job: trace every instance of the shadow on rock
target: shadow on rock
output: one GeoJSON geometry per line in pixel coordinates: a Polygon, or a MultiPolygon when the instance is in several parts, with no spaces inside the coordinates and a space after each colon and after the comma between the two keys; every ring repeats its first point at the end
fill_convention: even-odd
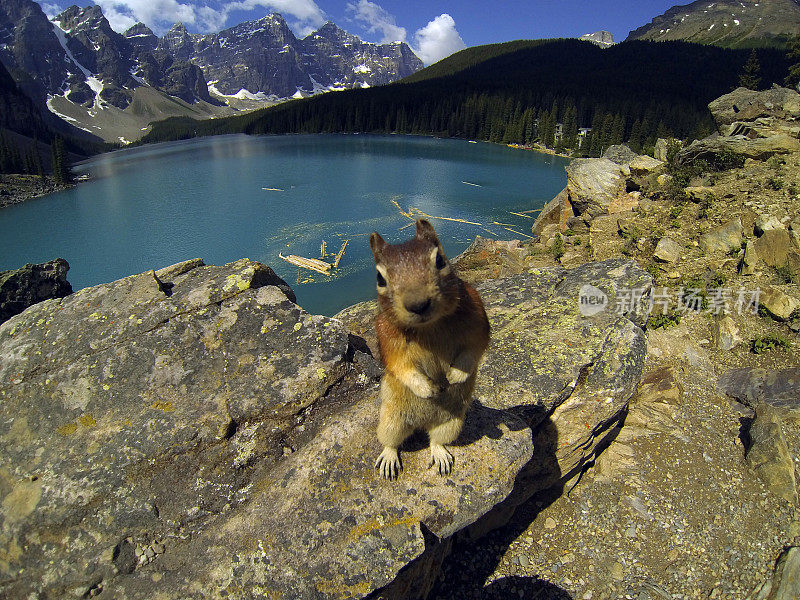
{"type": "MultiPolygon", "coordinates": [[[[464,426],[458,438],[449,446],[457,448],[466,448],[484,438],[498,440],[510,430],[516,432],[528,428],[526,422],[518,417],[511,411],[494,409],[486,406],[474,399],[471,407],[467,414],[464,426]],[[505,425],[505,429],[500,427],[505,425]]],[[[401,452],[416,452],[426,450],[429,446],[429,440],[427,434],[420,430],[405,440],[400,448],[401,452]]]]}
{"type": "Polygon", "coordinates": [[[482,589],[480,597],[484,600],[503,600],[517,596],[525,599],[548,600],[573,600],[572,596],[564,590],[546,581],[531,577],[509,576],[494,581],[482,589]]]}
{"type": "MultiPolygon", "coordinates": [[[[518,474],[512,494],[471,527],[455,536],[450,554],[443,562],[440,575],[429,597],[438,600],[447,600],[451,598],[508,598],[510,588],[523,589],[523,598],[571,598],[566,592],[544,581],[525,577],[507,577],[486,585],[486,580],[494,573],[510,544],[526,530],[541,511],[561,496],[564,489],[562,474],[556,455],[558,444],[558,432],[551,418],[545,418],[533,431],[534,454],[531,460],[518,474]],[[525,490],[530,489],[532,480],[547,488],[532,497],[526,497],[525,490]]],[[[507,415],[518,412],[513,409],[507,411],[497,411],[507,415]]]]}

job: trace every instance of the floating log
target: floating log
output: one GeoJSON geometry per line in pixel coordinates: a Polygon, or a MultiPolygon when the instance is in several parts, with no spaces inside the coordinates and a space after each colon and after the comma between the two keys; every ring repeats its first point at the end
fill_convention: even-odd
{"type": "Polygon", "coordinates": [[[535,236],[530,235],[520,232],[517,231],[507,227],[503,228],[517,235],[519,235],[532,239],[536,239],[535,236]]]}
{"type": "Polygon", "coordinates": [[[466,181],[462,181],[462,183],[471,186],[478,187],[482,187],[482,185],[466,181]]]}
{"type": "Polygon", "coordinates": [[[514,215],[531,219],[535,217],[533,217],[529,215],[517,212],[509,211],[509,213],[514,215]]]}
{"type": "Polygon", "coordinates": [[[293,255],[284,256],[279,253],[279,257],[293,265],[316,271],[325,275],[330,275],[331,264],[320,260],[293,255]]]}
{"type": "Polygon", "coordinates": [[[333,266],[333,268],[338,268],[339,263],[343,255],[348,244],[349,240],[345,240],[341,248],[337,254],[334,261],[333,266]]]}
{"type": "Polygon", "coordinates": [[[320,251],[320,255],[321,253],[320,259],[322,259],[326,258],[327,254],[326,249],[327,249],[327,245],[325,240],[323,240],[321,244],[320,251]]]}
{"type": "Polygon", "coordinates": [[[397,208],[402,215],[408,218],[413,220],[412,211],[413,209],[408,212],[404,211],[402,209],[397,201],[393,199],[391,201],[397,208]]]}
{"type": "Polygon", "coordinates": [[[267,191],[277,191],[281,192],[285,191],[284,189],[276,188],[262,187],[262,190],[267,191]]]}
{"type": "Polygon", "coordinates": [[[430,215],[426,213],[415,207],[411,207],[411,211],[417,215],[431,219],[437,219],[468,224],[477,226],[482,227],[481,223],[474,222],[458,218],[451,218],[447,217],[437,216],[430,215]]]}

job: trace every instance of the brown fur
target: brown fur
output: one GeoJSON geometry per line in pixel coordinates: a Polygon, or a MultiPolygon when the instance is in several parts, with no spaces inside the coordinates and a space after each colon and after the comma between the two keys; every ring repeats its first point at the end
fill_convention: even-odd
{"type": "Polygon", "coordinates": [[[381,357],[386,369],[382,380],[381,393],[382,400],[377,435],[384,448],[376,464],[384,477],[394,479],[401,468],[398,451],[400,444],[417,429],[426,429],[430,439],[431,462],[443,474],[451,472],[453,458],[444,446],[455,441],[461,430],[475,384],[475,376],[479,360],[488,345],[490,328],[482,302],[476,290],[457,276],[445,256],[433,227],[426,220],[418,220],[416,238],[398,245],[389,245],[375,232],[369,240],[376,262],[380,311],[376,326],[381,357]]]}

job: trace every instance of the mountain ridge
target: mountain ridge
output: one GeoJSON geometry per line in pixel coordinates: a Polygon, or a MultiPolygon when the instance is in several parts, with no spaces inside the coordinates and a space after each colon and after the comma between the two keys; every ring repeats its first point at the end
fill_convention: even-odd
{"type": "Polygon", "coordinates": [[[665,41],[680,40],[732,48],[770,46],[783,47],[789,39],[800,35],[800,0],[698,0],[689,4],[673,6],[650,22],[630,32],[625,41],[642,40],[665,41]]]}
{"type": "Polygon", "coordinates": [[[219,116],[325,91],[385,84],[417,71],[424,66],[405,43],[373,45],[329,22],[302,39],[296,37],[278,12],[210,34],[192,34],[180,23],[175,24],[160,38],[141,22],[121,34],[113,30],[99,6],[67,8],[50,21],[34,0],[5,0],[0,8],[0,61],[8,68],[18,85],[42,109],[108,141],[128,142],[139,137],[149,124],[148,113],[159,113],[160,117],[187,115],[195,117],[219,116]],[[152,93],[137,93],[138,88],[152,88],[152,93]],[[158,106],[141,106],[152,101],[158,106]]]}

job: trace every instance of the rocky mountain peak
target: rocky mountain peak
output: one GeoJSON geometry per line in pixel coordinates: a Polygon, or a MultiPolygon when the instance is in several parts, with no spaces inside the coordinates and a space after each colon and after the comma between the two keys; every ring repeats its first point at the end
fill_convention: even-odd
{"type": "Polygon", "coordinates": [[[684,6],[674,6],[661,15],[654,18],[650,23],[630,32],[627,40],[639,39],[660,41],[679,40],[730,47],[740,47],[780,45],[800,34],[800,3],[796,0],[698,0],[684,6]]]}
{"type": "MultiPolygon", "coordinates": [[[[86,131],[97,132],[98,123],[120,123],[117,117],[100,118],[98,111],[109,107],[124,110],[134,101],[137,93],[147,96],[135,106],[161,101],[157,94],[167,94],[194,106],[199,100],[215,106],[201,107],[199,116],[218,113],[222,104],[235,108],[253,108],[264,102],[335,89],[387,83],[408,75],[423,67],[407,46],[396,44],[382,46],[366,43],[329,22],[314,35],[298,41],[281,14],[275,12],[210,35],[191,34],[183,22],[174,24],[160,39],[144,23],[138,23],[121,35],[113,30],[98,5],[86,7],[70,6],[51,22],[34,0],[4,0],[0,5],[0,59],[10,72],[26,74],[18,78],[19,86],[44,109],[81,125],[86,131]],[[149,91],[136,92],[143,85],[154,89],[156,95],[149,91]]],[[[107,134],[110,142],[138,137],[149,115],[173,116],[162,112],[162,104],[155,110],[135,114],[136,123],[120,133],[107,134]]],[[[104,125],[109,131],[118,125],[104,125]]]]}
{"type": "Polygon", "coordinates": [[[356,36],[345,31],[332,22],[328,21],[316,31],[311,34],[308,37],[324,38],[330,41],[344,43],[352,43],[355,41],[362,41],[356,36]]]}
{"type": "Polygon", "coordinates": [[[583,34],[579,39],[592,42],[603,48],[609,47],[615,43],[613,34],[607,31],[602,30],[592,33],[583,34]]]}
{"type": "Polygon", "coordinates": [[[151,29],[144,24],[140,22],[126,30],[123,35],[137,51],[154,51],[158,44],[158,39],[151,29]]]}
{"type": "Polygon", "coordinates": [[[148,26],[141,22],[138,22],[125,31],[123,35],[128,38],[138,36],[151,36],[156,37],[154,33],[148,26]]]}

